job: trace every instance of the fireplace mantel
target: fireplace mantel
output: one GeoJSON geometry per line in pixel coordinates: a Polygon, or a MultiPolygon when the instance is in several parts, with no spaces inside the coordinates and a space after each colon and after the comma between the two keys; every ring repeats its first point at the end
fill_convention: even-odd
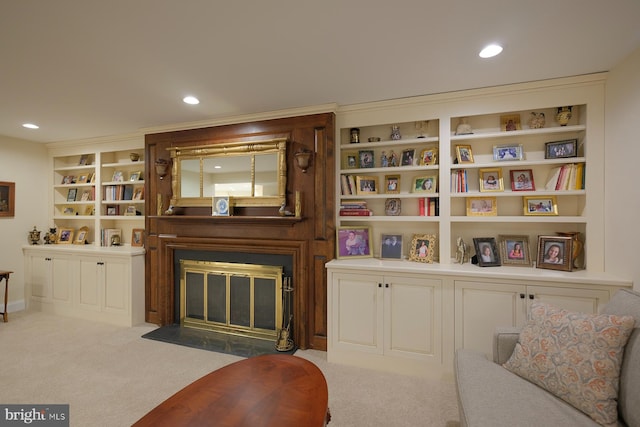
{"type": "Polygon", "coordinates": [[[147,135],[145,139],[145,176],[146,212],[158,214],[146,217],[146,252],[145,297],[146,321],[162,325],[174,323],[174,283],[173,252],[180,249],[192,249],[218,251],[234,251],[248,254],[257,253],[290,254],[293,259],[293,306],[295,321],[292,333],[297,347],[326,350],[327,316],[326,263],[335,257],[335,168],[334,151],[335,117],[333,113],[318,114],[147,135]],[[258,138],[287,138],[287,169],[286,209],[294,212],[298,193],[302,207],[300,216],[278,216],[278,208],[239,208],[232,217],[213,217],[209,208],[180,208],[172,215],[162,215],[168,209],[171,198],[171,174],[161,177],[155,174],[155,161],[167,160],[167,147],[210,145],[222,141],[258,138]],[[295,163],[295,154],[302,151],[313,153],[309,167],[304,172],[295,163]]]}

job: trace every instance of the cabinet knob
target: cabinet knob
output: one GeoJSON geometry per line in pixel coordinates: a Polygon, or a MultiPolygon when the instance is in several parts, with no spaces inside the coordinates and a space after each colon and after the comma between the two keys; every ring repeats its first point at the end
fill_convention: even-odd
{"type": "Polygon", "coordinates": [[[529,299],[531,300],[535,299],[535,296],[533,294],[529,294],[529,299]]]}
{"type": "Polygon", "coordinates": [[[46,256],[45,261],[51,261],[52,259],[48,257],[47,258],[46,256]]]}
{"type": "Polygon", "coordinates": [[[97,262],[97,265],[104,265],[104,262],[97,262]]]}
{"type": "Polygon", "coordinates": [[[381,288],[382,287],[382,283],[378,283],[378,287],[381,288]]]}
{"type": "Polygon", "coordinates": [[[525,294],[523,293],[521,293],[519,294],[521,299],[525,299],[525,294]]]}
{"type": "Polygon", "coordinates": [[[385,285],[385,288],[389,288],[389,284],[387,282],[385,285]]]}

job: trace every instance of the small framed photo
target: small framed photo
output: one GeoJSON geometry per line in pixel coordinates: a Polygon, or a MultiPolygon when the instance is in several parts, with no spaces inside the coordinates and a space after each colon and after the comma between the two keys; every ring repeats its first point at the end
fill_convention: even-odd
{"type": "Polygon", "coordinates": [[[87,239],[89,231],[89,227],[84,226],[80,228],[79,228],[78,232],[74,240],[73,239],[73,244],[77,244],[82,245],[86,244],[87,239]]]}
{"type": "Polygon", "coordinates": [[[80,156],[79,165],[89,165],[89,156],[88,154],[84,154],[80,156]]]}
{"type": "Polygon", "coordinates": [[[359,159],[358,152],[352,151],[346,151],[342,153],[342,165],[343,169],[351,169],[358,168],[359,166],[359,159]]]}
{"type": "Polygon", "coordinates": [[[359,167],[362,168],[372,168],[375,166],[374,151],[372,150],[361,150],[358,152],[359,160],[359,167]]]}
{"type": "Polygon", "coordinates": [[[510,131],[521,130],[520,114],[510,114],[508,115],[504,115],[500,116],[501,130],[504,131],[510,131]]]}
{"type": "Polygon", "coordinates": [[[557,201],[556,196],[532,196],[530,197],[523,197],[523,205],[524,215],[537,216],[557,216],[558,214],[557,201]]]}
{"type": "Polygon", "coordinates": [[[215,216],[230,216],[230,200],[228,196],[214,196],[212,200],[212,214],[215,216]]]}
{"type": "Polygon", "coordinates": [[[64,244],[71,244],[73,241],[74,233],[74,229],[68,228],[60,228],[58,231],[58,236],[57,243],[64,244]]]}
{"type": "Polygon", "coordinates": [[[361,258],[372,257],[371,246],[371,231],[369,227],[339,227],[337,231],[337,258],[361,258]]]}
{"type": "Polygon", "coordinates": [[[422,151],[420,157],[420,165],[436,165],[437,163],[437,157],[438,149],[434,147],[435,148],[427,148],[423,150],[422,151]]]}
{"type": "Polygon", "coordinates": [[[134,171],[136,172],[131,172],[129,176],[129,181],[138,181],[140,180],[142,176],[142,172],[140,171],[134,171]]]}
{"type": "Polygon", "coordinates": [[[545,159],[568,158],[577,157],[577,139],[572,139],[570,140],[558,141],[545,143],[545,159]]]}
{"type": "Polygon", "coordinates": [[[144,192],[144,187],[138,187],[136,188],[135,188],[133,193],[132,200],[143,200],[144,192]]]}
{"type": "Polygon", "coordinates": [[[524,151],[523,147],[520,143],[519,145],[513,145],[493,146],[493,159],[496,161],[524,160],[524,151]]]}
{"type": "Polygon", "coordinates": [[[572,271],[572,260],[573,249],[572,247],[573,241],[571,237],[557,236],[538,236],[538,254],[536,267],[538,268],[567,271],[572,271]]]}
{"type": "Polygon", "coordinates": [[[126,209],[124,215],[127,216],[136,216],[137,214],[136,207],[133,205],[128,205],[126,209]]]}
{"type": "Polygon", "coordinates": [[[466,199],[466,216],[497,216],[497,197],[470,197],[466,199]]]}
{"type": "Polygon", "coordinates": [[[81,196],[80,201],[91,201],[92,199],[92,191],[90,190],[84,190],[81,196]]]}
{"type": "Polygon", "coordinates": [[[15,182],[0,182],[0,217],[15,217],[15,182]]]}
{"type": "Polygon", "coordinates": [[[112,182],[124,182],[124,176],[122,171],[115,171],[112,177],[112,182]]]}
{"type": "Polygon", "coordinates": [[[390,198],[392,199],[387,199],[385,202],[385,214],[388,216],[399,216],[401,213],[401,199],[397,198],[390,198]]]}
{"type": "Polygon", "coordinates": [[[83,215],[88,216],[93,216],[95,213],[95,209],[94,205],[87,205],[84,210],[83,215]]]}
{"type": "Polygon", "coordinates": [[[417,193],[435,193],[437,185],[437,175],[431,175],[425,176],[415,177],[413,181],[412,192],[417,193]]]}
{"type": "Polygon", "coordinates": [[[401,166],[414,166],[415,149],[411,148],[402,151],[401,164],[401,166]]]}
{"type": "Polygon", "coordinates": [[[70,175],[68,176],[64,176],[62,180],[61,184],[65,185],[72,184],[76,182],[76,180],[75,176],[70,175]]]}
{"type": "Polygon", "coordinates": [[[496,239],[492,237],[484,237],[482,238],[473,238],[474,246],[477,258],[478,264],[481,267],[501,266],[499,253],[496,241],[496,239]]]}
{"type": "Polygon", "coordinates": [[[435,247],[436,236],[431,234],[414,234],[412,238],[410,250],[409,260],[426,263],[433,263],[435,247]]]}
{"type": "Polygon", "coordinates": [[[377,182],[377,176],[356,176],[356,194],[378,194],[377,187],[378,187],[377,182]]]}
{"type": "Polygon", "coordinates": [[[67,201],[70,202],[75,201],[77,196],[77,193],[78,189],[76,188],[70,188],[68,191],[67,197],[67,201]]]}
{"type": "Polygon", "coordinates": [[[117,216],[118,214],[118,207],[116,206],[107,206],[106,209],[106,215],[111,216],[117,216]]]}
{"type": "Polygon", "coordinates": [[[144,229],[135,228],[132,230],[131,245],[131,246],[135,247],[139,247],[144,246],[144,229]]]}
{"type": "Polygon", "coordinates": [[[401,179],[400,175],[385,175],[385,193],[388,194],[399,194],[400,192],[400,187],[401,179]]]}
{"type": "Polygon", "coordinates": [[[403,253],[403,238],[402,234],[382,234],[381,239],[381,259],[402,259],[403,253]]]}
{"type": "Polygon", "coordinates": [[[510,170],[511,187],[512,191],[535,191],[535,186],[533,173],[532,169],[524,169],[520,170],[510,170]]]}
{"type": "Polygon", "coordinates": [[[472,149],[470,145],[458,145],[454,148],[456,148],[456,159],[459,164],[474,163],[473,155],[472,153],[472,149]]]}
{"type": "Polygon", "coordinates": [[[63,209],[63,215],[75,216],[77,213],[76,208],[72,206],[65,206],[63,209]]]}
{"type": "Polygon", "coordinates": [[[502,265],[531,266],[532,263],[530,253],[528,236],[522,235],[498,235],[502,265]]]}
{"type": "Polygon", "coordinates": [[[504,191],[502,172],[501,168],[485,168],[479,170],[479,186],[480,192],[500,192],[504,191]]]}
{"type": "Polygon", "coordinates": [[[82,183],[86,183],[90,180],[89,175],[79,175],[76,182],[80,184],[82,183]]]}

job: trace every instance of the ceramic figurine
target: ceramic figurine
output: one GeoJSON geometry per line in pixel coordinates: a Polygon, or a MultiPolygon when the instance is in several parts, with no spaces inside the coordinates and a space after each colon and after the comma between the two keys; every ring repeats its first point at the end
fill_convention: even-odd
{"type": "Polygon", "coordinates": [[[457,127],[456,130],[455,134],[458,135],[462,135],[473,134],[473,132],[471,126],[467,123],[467,119],[468,118],[464,117],[460,119],[460,122],[457,127]]]}
{"type": "Polygon", "coordinates": [[[36,226],[34,226],[32,231],[29,232],[29,243],[32,245],[36,245],[38,244],[40,240],[41,232],[36,229],[36,226]]]}
{"type": "Polygon", "coordinates": [[[390,136],[391,140],[399,140],[401,139],[401,135],[400,131],[399,126],[392,126],[391,130],[392,128],[391,134],[390,136]]]}
{"type": "Polygon", "coordinates": [[[529,127],[532,129],[539,129],[544,127],[545,123],[545,114],[542,112],[538,113],[534,112],[531,112],[531,115],[529,121],[529,127]]]}

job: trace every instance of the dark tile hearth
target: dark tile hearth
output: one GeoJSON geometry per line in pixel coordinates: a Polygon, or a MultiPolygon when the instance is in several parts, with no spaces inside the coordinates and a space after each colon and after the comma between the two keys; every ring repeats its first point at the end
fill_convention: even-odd
{"type": "Polygon", "coordinates": [[[284,352],[277,351],[275,347],[275,341],[269,341],[260,339],[236,336],[211,331],[182,327],[177,324],[173,324],[160,327],[142,336],[144,338],[206,350],[244,357],[250,357],[268,354],[292,354],[298,349],[295,347],[291,350],[284,352]]]}

